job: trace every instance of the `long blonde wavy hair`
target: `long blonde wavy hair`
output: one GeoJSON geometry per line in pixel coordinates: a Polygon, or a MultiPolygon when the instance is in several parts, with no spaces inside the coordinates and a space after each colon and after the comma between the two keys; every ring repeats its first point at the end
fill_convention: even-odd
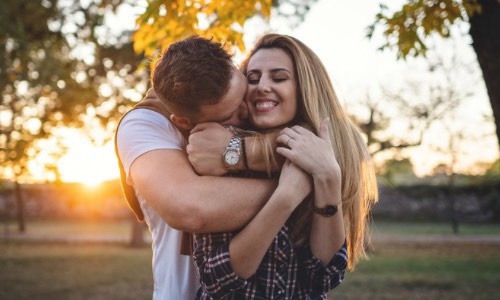
{"type": "MultiPolygon", "coordinates": [[[[307,126],[317,134],[322,120],[329,117],[330,121],[328,127],[333,150],[342,172],[342,208],[349,254],[348,265],[349,269],[353,270],[360,259],[366,257],[365,246],[369,240],[368,221],[371,205],[378,201],[378,189],[374,170],[367,146],[358,129],[353,123],[345,112],[339,101],[325,67],[315,53],[303,43],[295,38],[289,36],[276,34],[267,34],[260,38],[246,59],[242,62],[241,69],[246,76],[248,62],[254,53],[261,49],[272,48],[278,48],[283,50],[292,58],[297,86],[298,115],[296,119],[297,124],[307,126]]],[[[313,201],[304,201],[296,210],[292,216],[294,243],[298,245],[303,244],[309,240],[313,209],[313,201]]],[[[272,163],[276,161],[273,150],[267,142],[268,153],[266,162],[272,163]]]]}

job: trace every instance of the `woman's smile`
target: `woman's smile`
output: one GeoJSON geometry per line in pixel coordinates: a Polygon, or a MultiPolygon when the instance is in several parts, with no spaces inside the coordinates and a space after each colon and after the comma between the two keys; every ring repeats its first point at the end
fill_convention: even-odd
{"type": "Polygon", "coordinates": [[[270,49],[260,49],[250,58],[247,69],[247,80],[248,84],[246,98],[249,110],[249,119],[253,126],[262,129],[274,128],[289,123],[296,117],[297,111],[297,87],[294,78],[294,67],[290,56],[284,50],[276,48],[270,49]]]}
{"type": "Polygon", "coordinates": [[[256,112],[263,113],[272,111],[278,104],[278,103],[272,100],[264,99],[260,100],[257,100],[254,105],[255,106],[256,112]]]}

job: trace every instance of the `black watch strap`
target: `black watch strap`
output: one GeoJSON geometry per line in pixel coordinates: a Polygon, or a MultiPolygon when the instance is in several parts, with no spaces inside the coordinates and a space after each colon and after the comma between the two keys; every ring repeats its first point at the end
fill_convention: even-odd
{"type": "Polygon", "coordinates": [[[338,205],[341,205],[339,204],[331,204],[320,208],[315,206],[314,208],[314,212],[325,217],[330,217],[335,215],[338,211],[338,205]]]}

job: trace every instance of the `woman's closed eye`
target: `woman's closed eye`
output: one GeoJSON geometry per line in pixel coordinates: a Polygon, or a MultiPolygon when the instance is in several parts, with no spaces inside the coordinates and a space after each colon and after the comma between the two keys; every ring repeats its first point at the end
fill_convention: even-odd
{"type": "MultiPolygon", "coordinates": [[[[253,85],[259,84],[261,78],[249,77],[247,79],[248,84],[253,85]]],[[[276,77],[272,78],[272,81],[278,83],[284,82],[290,78],[286,77],[280,76],[281,77],[276,77]]]]}
{"type": "Polygon", "coordinates": [[[287,77],[275,77],[277,78],[273,78],[273,81],[278,83],[281,82],[285,81],[289,78],[287,77]]]}
{"type": "Polygon", "coordinates": [[[252,85],[260,83],[259,82],[261,77],[257,74],[254,73],[247,75],[247,80],[248,84],[252,84],[252,85]]]}

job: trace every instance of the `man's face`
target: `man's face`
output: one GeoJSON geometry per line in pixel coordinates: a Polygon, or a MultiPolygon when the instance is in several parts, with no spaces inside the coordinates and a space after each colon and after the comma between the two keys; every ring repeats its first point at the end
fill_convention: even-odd
{"type": "Polygon", "coordinates": [[[235,69],[234,69],[230,84],[229,90],[218,103],[210,105],[205,105],[200,107],[200,117],[196,119],[196,123],[211,122],[217,122],[223,125],[230,125],[240,127],[247,122],[248,115],[247,106],[243,100],[245,95],[247,84],[246,79],[242,73],[235,69]]]}

